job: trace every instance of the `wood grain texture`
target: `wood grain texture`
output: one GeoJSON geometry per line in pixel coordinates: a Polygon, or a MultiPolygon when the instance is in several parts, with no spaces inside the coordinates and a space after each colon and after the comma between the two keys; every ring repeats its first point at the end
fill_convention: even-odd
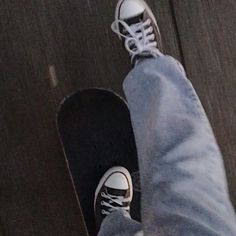
{"type": "Polygon", "coordinates": [[[31,1],[2,1],[0,8],[1,35],[0,42],[0,108],[1,112],[0,119],[1,128],[0,141],[1,164],[0,169],[0,207],[0,215],[3,228],[2,235],[78,235],[78,232],[85,233],[80,211],[65,164],[63,153],[58,139],[55,124],[55,113],[57,105],[63,93],[63,87],[51,89],[49,81],[49,64],[42,29],[40,25],[39,13],[36,5],[31,1]]]}
{"type": "Polygon", "coordinates": [[[198,0],[173,0],[172,2],[178,29],[178,33],[180,37],[181,47],[187,73],[195,88],[203,104],[210,121],[223,154],[232,202],[236,208],[236,177],[235,173],[236,165],[236,82],[236,14],[236,1],[212,0],[206,0],[202,1],[198,0]]]}
{"type": "MultiPolygon", "coordinates": [[[[65,95],[79,89],[97,86],[112,89],[122,94],[122,82],[130,67],[129,59],[120,42],[110,29],[110,25],[114,17],[114,12],[116,1],[104,0],[95,1],[89,0],[85,1],[37,0],[8,1],[2,0],[0,4],[0,159],[0,231],[1,235],[25,236],[30,235],[87,235],[81,216],[80,210],[66,165],[62,149],[58,137],[55,124],[55,116],[59,103],[65,95]]],[[[159,1],[149,1],[160,20],[165,47],[167,52],[179,58],[178,43],[175,35],[176,31],[173,21],[168,1],[163,0],[159,1]]]]}

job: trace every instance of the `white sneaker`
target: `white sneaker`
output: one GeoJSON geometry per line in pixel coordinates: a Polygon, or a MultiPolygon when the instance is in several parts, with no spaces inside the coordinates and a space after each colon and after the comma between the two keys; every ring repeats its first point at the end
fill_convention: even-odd
{"type": "Polygon", "coordinates": [[[131,57],[131,61],[134,65],[138,59],[144,57],[156,57],[161,54],[159,50],[162,50],[161,36],[159,28],[156,19],[147,3],[142,0],[120,0],[118,3],[116,8],[115,19],[111,26],[112,30],[117,34],[119,38],[123,41],[125,49],[128,51],[131,57]]]}
{"type": "Polygon", "coordinates": [[[112,212],[118,209],[124,210],[130,213],[130,206],[133,196],[133,191],[132,182],[130,174],[128,170],[123,167],[113,167],[107,171],[101,179],[96,190],[95,194],[94,205],[94,209],[96,222],[98,229],[99,229],[103,219],[112,212]]]}

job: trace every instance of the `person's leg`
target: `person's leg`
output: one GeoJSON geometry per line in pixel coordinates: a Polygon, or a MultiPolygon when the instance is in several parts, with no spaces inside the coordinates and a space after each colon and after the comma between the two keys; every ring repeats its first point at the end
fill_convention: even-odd
{"type": "MultiPolygon", "coordinates": [[[[182,66],[175,59],[161,54],[159,50],[161,46],[160,39],[160,33],[155,18],[146,3],[142,0],[120,0],[117,6],[116,18],[112,26],[113,31],[123,38],[124,47],[129,52],[134,68],[126,78],[123,86],[128,102],[138,152],[142,194],[142,223],[144,235],[228,235],[236,235],[236,226],[235,213],[229,198],[227,185],[222,157],[203,108],[191,84],[187,79],[182,66]]],[[[134,232],[129,230],[132,222],[123,216],[119,217],[119,212],[112,212],[103,222],[101,230],[106,229],[110,232],[112,226],[109,219],[119,219],[125,222],[114,228],[113,235],[126,235],[134,232]]],[[[103,235],[107,234],[103,230],[103,235]]]]}
{"type": "Polygon", "coordinates": [[[129,213],[128,213],[124,211],[115,211],[106,217],[101,225],[100,232],[99,230],[98,236],[142,236],[142,228],[141,224],[131,219],[129,213]]]}
{"type": "Polygon", "coordinates": [[[123,87],[127,98],[138,151],[142,194],[142,224],[145,235],[236,235],[236,226],[235,213],[229,198],[228,190],[222,157],[216,142],[206,115],[198,98],[190,82],[186,77],[183,67],[174,59],[168,56],[160,55],[156,58],[143,60],[138,63],[125,79],[123,87]]]}

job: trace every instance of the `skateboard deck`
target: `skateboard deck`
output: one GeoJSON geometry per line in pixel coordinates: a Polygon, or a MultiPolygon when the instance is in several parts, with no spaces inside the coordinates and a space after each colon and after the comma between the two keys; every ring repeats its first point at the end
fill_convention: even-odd
{"type": "Polygon", "coordinates": [[[140,221],[140,193],[139,178],[137,154],[133,131],[132,129],[128,107],[123,99],[111,91],[100,89],[88,89],[73,93],[64,99],[61,104],[57,116],[57,127],[66,158],[67,163],[80,204],[89,235],[92,236],[97,234],[94,215],[94,211],[93,207],[95,190],[103,174],[110,168],[116,166],[122,166],[128,169],[132,177],[134,191],[134,195],[131,207],[131,215],[133,219],[140,221]]]}

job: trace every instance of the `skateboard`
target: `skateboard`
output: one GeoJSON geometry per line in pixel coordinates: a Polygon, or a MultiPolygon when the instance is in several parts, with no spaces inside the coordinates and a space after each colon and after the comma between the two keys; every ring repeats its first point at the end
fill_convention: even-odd
{"type": "Polygon", "coordinates": [[[90,236],[97,235],[97,231],[95,221],[93,204],[96,187],[104,173],[110,168],[116,166],[122,166],[128,169],[132,177],[134,191],[134,195],[131,207],[131,217],[140,222],[140,188],[138,163],[136,147],[128,108],[125,101],[118,95],[111,91],[100,89],[88,89],[73,93],[65,98],[61,104],[57,114],[57,126],[60,139],[62,144],[66,159],[67,166],[72,178],[73,182],[81,207],[87,230],[90,236]]]}

